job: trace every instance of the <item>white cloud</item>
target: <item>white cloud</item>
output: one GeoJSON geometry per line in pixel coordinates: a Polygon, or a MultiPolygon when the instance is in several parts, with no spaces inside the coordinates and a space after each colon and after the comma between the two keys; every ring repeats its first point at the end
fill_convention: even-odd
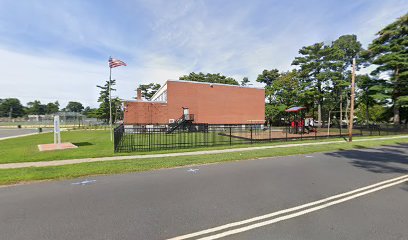
{"type": "Polygon", "coordinates": [[[390,1],[357,1],[345,4],[341,10],[333,9],[331,5],[340,3],[328,1],[319,2],[309,1],[293,3],[252,1],[215,3],[208,1],[155,1],[147,0],[142,2],[122,1],[114,4],[122,6],[121,13],[112,18],[98,12],[98,8],[92,6],[92,2],[70,1],[63,4],[52,1],[47,4],[37,4],[33,2],[20,7],[15,13],[17,20],[5,22],[1,17],[10,16],[5,7],[0,13],[0,49],[2,72],[0,76],[0,97],[20,97],[24,102],[39,99],[45,102],[59,100],[64,106],[68,100],[77,100],[93,106],[97,105],[98,90],[95,86],[108,79],[107,59],[91,60],[95,57],[82,53],[83,49],[107,57],[111,54],[127,62],[129,66],[113,69],[113,76],[117,81],[117,92],[113,94],[126,99],[134,97],[134,90],[138,84],[152,82],[162,83],[168,79],[175,79],[190,72],[218,72],[234,77],[239,81],[246,75],[252,82],[263,69],[277,68],[281,70],[288,70],[293,59],[297,54],[299,48],[321,41],[331,42],[341,35],[355,33],[365,45],[372,40],[376,32],[406,11],[408,2],[400,0],[390,1]],[[31,36],[30,29],[35,36],[42,35],[53,39],[50,48],[41,48],[30,42],[26,45],[13,43],[31,36]],[[35,24],[28,21],[25,15],[34,16],[35,24]],[[262,6],[269,2],[268,8],[262,6]]]}
{"type": "MultiPolygon", "coordinates": [[[[103,85],[105,81],[109,79],[109,70],[107,60],[94,62],[85,61],[81,59],[65,55],[44,56],[40,56],[17,53],[9,50],[0,49],[2,72],[0,78],[0,98],[17,97],[25,104],[29,101],[40,99],[43,102],[49,102],[58,100],[63,107],[70,101],[79,101],[87,105],[97,106],[97,99],[99,95],[99,91],[95,85],[103,85]]],[[[117,80],[117,92],[112,95],[127,99],[134,97],[134,91],[138,84],[152,82],[163,82],[167,79],[173,78],[177,78],[184,72],[162,58],[149,57],[144,66],[135,66],[121,67],[113,69],[113,78],[117,80]]]]}

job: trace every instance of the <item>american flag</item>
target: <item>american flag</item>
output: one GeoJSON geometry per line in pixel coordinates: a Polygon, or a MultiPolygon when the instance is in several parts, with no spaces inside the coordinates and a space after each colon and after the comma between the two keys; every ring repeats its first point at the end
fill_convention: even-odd
{"type": "Polygon", "coordinates": [[[118,67],[121,66],[127,66],[126,63],[118,59],[109,58],[109,67],[112,68],[118,67]]]}

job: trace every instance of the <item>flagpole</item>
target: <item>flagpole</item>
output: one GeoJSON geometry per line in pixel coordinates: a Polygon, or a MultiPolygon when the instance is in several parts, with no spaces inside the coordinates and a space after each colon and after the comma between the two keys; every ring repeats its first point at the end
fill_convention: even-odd
{"type": "Polygon", "coordinates": [[[111,83],[112,79],[111,77],[112,69],[110,66],[110,74],[108,87],[109,89],[109,121],[110,135],[111,141],[113,141],[112,126],[112,114],[111,97],[111,83]]]}
{"type": "Polygon", "coordinates": [[[112,68],[120,66],[128,66],[123,61],[116,59],[112,59],[110,56],[109,61],[110,73],[108,86],[109,96],[109,125],[110,131],[111,141],[113,141],[113,137],[112,120],[112,106],[111,91],[112,73],[112,68]]]}

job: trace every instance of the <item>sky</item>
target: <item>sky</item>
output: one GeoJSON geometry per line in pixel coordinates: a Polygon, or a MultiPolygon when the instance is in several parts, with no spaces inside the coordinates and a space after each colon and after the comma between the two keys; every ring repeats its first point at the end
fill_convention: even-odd
{"type": "Polygon", "coordinates": [[[169,79],[176,79],[191,72],[218,73],[240,80],[247,76],[254,86],[263,86],[255,82],[257,76],[265,69],[277,68],[282,71],[292,69],[291,63],[301,47],[320,42],[330,43],[343,34],[356,34],[365,48],[372,41],[379,30],[407,12],[408,0],[294,0],[290,1],[276,0],[174,0],[170,1],[142,0],[67,0],[0,0],[0,98],[18,97],[25,105],[28,101],[39,100],[43,103],[59,101],[62,108],[70,101],[80,101],[86,106],[97,107],[99,91],[96,85],[103,85],[109,78],[108,60],[110,56],[123,60],[129,66],[113,68],[112,77],[117,82],[116,91],[112,94],[122,99],[133,99],[137,85],[153,82],[162,84],[169,79]]]}

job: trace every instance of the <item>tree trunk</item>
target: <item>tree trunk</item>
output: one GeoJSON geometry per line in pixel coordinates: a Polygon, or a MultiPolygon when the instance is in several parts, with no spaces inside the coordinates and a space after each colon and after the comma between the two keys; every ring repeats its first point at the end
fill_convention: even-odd
{"type": "Polygon", "coordinates": [[[318,107],[318,126],[321,127],[322,123],[322,119],[321,104],[319,100],[318,107]]]}
{"type": "Polygon", "coordinates": [[[317,86],[318,88],[319,97],[318,100],[318,126],[321,127],[322,125],[322,101],[323,103],[322,94],[322,87],[320,81],[317,86]]]}
{"type": "Polygon", "coordinates": [[[393,123],[397,125],[400,124],[400,111],[399,107],[400,107],[398,103],[397,103],[399,95],[400,95],[399,90],[398,78],[399,76],[399,68],[397,67],[394,74],[395,78],[394,90],[393,99],[394,103],[393,110],[394,117],[393,119],[393,123]]]}
{"type": "Polygon", "coordinates": [[[343,115],[342,108],[342,100],[343,102],[342,97],[342,90],[340,87],[340,132],[342,128],[343,115]]]}
{"type": "Polygon", "coordinates": [[[394,124],[396,125],[400,124],[400,114],[399,107],[397,103],[394,103],[393,112],[394,116],[393,121],[394,124]]]}
{"type": "Polygon", "coordinates": [[[345,122],[347,122],[347,126],[349,126],[349,120],[348,122],[349,118],[348,114],[350,105],[350,99],[347,99],[346,108],[345,114],[346,116],[347,121],[345,122]]]}
{"type": "Polygon", "coordinates": [[[368,88],[367,87],[366,92],[366,124],[368,124],[370,120],[369,108],[369,104],[368,91],[367,92],[368,88]]]}

